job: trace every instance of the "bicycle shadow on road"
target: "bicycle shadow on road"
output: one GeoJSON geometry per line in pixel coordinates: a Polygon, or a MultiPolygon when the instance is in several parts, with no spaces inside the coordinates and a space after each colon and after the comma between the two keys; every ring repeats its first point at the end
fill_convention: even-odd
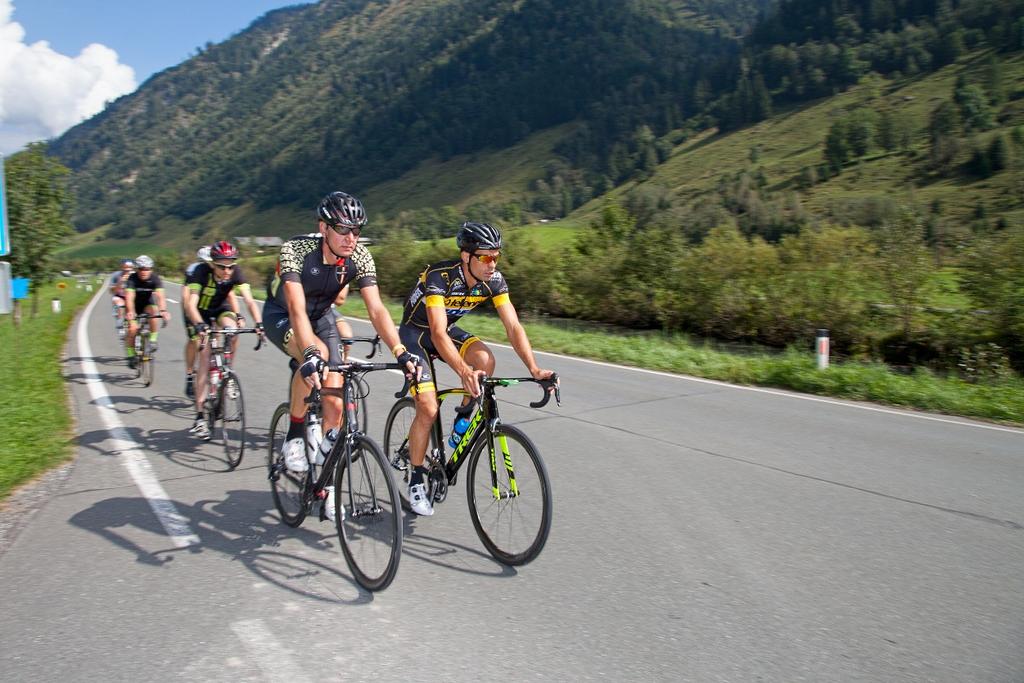
{"type": "MultiPolygon", "coordinates": [[[[190,421],[195,414],[194,405],[191,401],[182,397],[156,395],[152,396],[124,395],[110,395],[105,407],[112,408],[120,415],[130,415],[144,411],[153,411],[190,421]]],[[[97,405],[98,401],[94,400],[90,404],[97,405]]]]}
{"type": "Polygon", "coordinates": [[[239,563],[265,581],[305,598],[332,603],[359,604],[372,602],[373,594],[364,590],[344,571],[345,563],[337,543],[333,525],[323,524],[325,535],[312,530],[317,522],[308,519],[304,524],[309,527],[290,528],[276,517],[269,492],[230,490],[222,500],[202,500],[192,505],[171,501],[199,539],[199,544],[180,548],[147,549],[131,538],[152,535],[165,536],[166,532],[145,497],[115,497],[100,501],[71,517],[70,522],[75,526],[95,534],[133,555],[139,564],[170,569],[180,566],[187,571],[188,557],[212,551],[239,563]],[[342,597],[341,592],[354,592],[352,597],[342,597]],[[296,543],[300,544],[297,552],[291,549],[296,543]]]}
{"type": "Polygon", "coordinates": [[[416,532],[417,523],[429,523],[412,513],[403,510],[403,556],[409,556],[436,566],[471,575],[499,578],[510,578],[518,575],[517,568],[501,564],[487,552],[438,537],[416,532]]]}
{"type": "MultiPolygon", "coordinates": [[[[126,437],[143,450],[158,455],[177,465],[205,473],[228,472],[230,469],[221,444],[213,441],[207,442],[198,439],[187,431],[187,427],[183,426],[181,430],[157,429],[144,430],[138,427],[123,427],[126,437]]],[[[78,444],[105,456],[119,456],[123,451],[111,447],[109,442],[112,438],[110,433],[105,428],[84,433],[78,437],[78,444]]]]}

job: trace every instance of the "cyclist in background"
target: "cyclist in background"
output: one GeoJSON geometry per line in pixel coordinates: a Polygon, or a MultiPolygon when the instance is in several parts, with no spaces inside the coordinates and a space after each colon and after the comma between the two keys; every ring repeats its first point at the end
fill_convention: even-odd
{"type": "Polygon", "coordinates": [[[135,369],[137,365],[134,342],[138,330],[137,315],[145,312],[154,316],[149,321],[151,336],[152,352],[157,351],[158,326],[156,316],[166,321],[171,318],[166,306],[166,300],[161,279],[155,272],[153,259],[145,255],[140,255],[135,261],[136,271],[128,277],[125,287],[126,315],[129,326],[126,342],[126,350],[130,369],[135,369]]]}
{"type": "MultiPolygon", "coordinates": [[[[186,374],[185,395],[189,398],[194,398],[194,375],[196,356],[196,345],[187,332],[185,346],[185,364],[186,374]]],[[[187,266],[184,272],[186,281],[201,263],[208,263],[210,259],[210,246],[206,245],[197,250],[197,260],[187,266]]],[[[189,319],[187,313],[187,303],[192,292],[186,285],[181,288],[181,296],[182,318],[188,333],[189,325],[189,319]]]]}
{"type": "MultiPolygon", "coordinates": [[[[502,242],[501,232],[487,223],[464,222],[456,237],[461,257],[427,266],[405,304],[399,332],[402,342],[412,353],[422,355],[433,354],[447,363],[461,378],[462,386],[469,394],[457,410],[458,416],[468,418],[473,409],[472,398],[480,395],[479,376],[494,374],[495,356],[481,340],[456,326],[458,319],[490,298],[505,329],[508,339],[534,379],[548,379],[553,372],[537,366],[528,337],[511,302],[507,283],[497,268],[502,242]]],[[[433,515],[432,501],[428,500],[425,479],[428,470],[423,466],[430,430],[438,411],[436,388],[429,365],[425,365],[420,382],[411,389],[416,402],[416,414],[409,433],[409,452],[412,469],[409,488],[410,506],[418,515],[433,515]]]]}
{"type": "MultiPolygon", "coordinates": [[[[185,300],[186,330],[190,341],[197,346],[203,341],[211,325],[220,328],[236,328],[240,319],[237,295],[248,291],[247,304],[261,334],[263,329],[261,314],[252,298],[249,286],[237,265],[239,254],[237,247],[226,241],[217,241],[210,247],[210,263],[199,263],[186,280],[185,288],[190,292],[185,300]]],[[[190,432],[203,439],[210,439],[210,432],[202,411],[207,389],[210,349],[206,345],[199,356],[197,380],[194,393],[197,414],[190,432]]]]}
{"type": "MultiPolygon", "coordinates": [[[[379,295],[373,257],[365,246],[358,243],[358,238],[367,221],[363,206],[358,199],[343,192],[332,192],[321,201],[317,209],[318,233],[293,237],[282,245],[274,277],[268,287],[268,294],[263,310],[267,336],[276,346],[300,364],[292,379],[290,393],[290,424],[283,450],[287,469],[301,473],[308,469],[303,440],[303,429],[306,410],[304,399],[313,388],[341,386],[341,376],[335,372],[322,377],[327,362],[341,364],[337,323],[331,307],[345,286],[355,282],[364,301],[373,327],[410,375],[418,375],[419,361],[400,344],[396,327],[379,295]]],[[[336,435],[342,416],[341,400],[333,397],[323,397],[323,429],[336,435]]]]}
{"type": "Polygon", "coordinates": [[[121,261],[119,270],[112,274],[109,280],[108,287],[112,297],[112,303],[119,329],[124,321],[125,307],[125,285],[129,276],[131,275],[134,269],[134,261],[130,259],[125,259],[121,261]]]}

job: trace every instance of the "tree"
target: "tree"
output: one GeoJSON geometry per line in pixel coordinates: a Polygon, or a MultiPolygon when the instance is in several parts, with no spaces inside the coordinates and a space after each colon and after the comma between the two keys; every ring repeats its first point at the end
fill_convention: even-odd
{"type": "Polygon", "coordinates": [[[877,115],[871,110],[859,108],[848,117],[846,127],[846,136],[849,149],[854,157],[864,156],[870,150],[875,134],[877,115]]]}
{"type": "Polygon", "coordinates": [[[913,330],[913,324],[919,310],[925,299],[925,289],[933,269],[933,262],[924,240],[924,226],[921,217],[904,207],[898,217],[882,224],[875,233],[878,250],[878,270],[879,280],[891,304],[895,306],[904,338],[909,339],[913,330]]]}
{"type": "Polygon", "coordinates": [[[45,154],[45,143],[32,143],[24,150],[10,157],[5,164],[7,205],[11,244],[10,262],[14,276],[31,278],[31,292],[36,296],[39,285],[53,278],[51,254],[73,231],[69,218],[73,210],[73,201],[67,185],[69,169],[45,154]]]}
{"type": "Polygon", "coordinates": [[[959,117],[957,109],[952,102],[947,100],[938,105],[931,113],[929,123],[930,151],[930,160],[933,168],[942,171],[948,170],[960,147],[958,139],[955,134],[959,124],[959,117]]]}
{"type": "Polygon", "coordinates": [[[825,140],[824,156],[830,168],[834,174],[838,174],[842,172],[842,167],[849,157],[849,149],[846,132],[846,123],[843,119],[833,123],[829,130],[825,140]]]}

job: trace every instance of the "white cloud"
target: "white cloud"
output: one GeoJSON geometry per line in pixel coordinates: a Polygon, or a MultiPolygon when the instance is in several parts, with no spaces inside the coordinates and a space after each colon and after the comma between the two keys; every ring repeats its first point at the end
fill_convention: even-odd
{"type": "Polygon", "coordinates": [[[11,20],[14,8],[11,0],[0,0],[0,153],[8,154],[18,150],[28,142],[57,136],[76,124],[100,112],[107,102],[136,89],[134,69],[120,63],[117,53],[104,45],[94,43],[85,47],[77,57],[70,57],[54,51],[45,40],[28,45],[24,43],[25,32],[21,25],[11,20]]]}

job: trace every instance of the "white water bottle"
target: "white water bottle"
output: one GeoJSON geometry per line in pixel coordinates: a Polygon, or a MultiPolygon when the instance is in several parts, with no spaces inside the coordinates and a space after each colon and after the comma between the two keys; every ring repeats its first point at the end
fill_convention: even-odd
{"type": "Polygon", "coordinates": [[[335,428],[327,431],[320,444],[317,460],[315,464],[322,464],[329,455],[339,434],[339,429],[335,428]]]}
{"type": "Polygon", "coordinates": [[[311,464],[322,464],[323,460],[320,456],[319,449],[320,444],[323,439],[322,429],[319,417],[315,415],[309,415],[307,422],[307,431],[306,435],[307,451],[307,458],[311,464]]]}

